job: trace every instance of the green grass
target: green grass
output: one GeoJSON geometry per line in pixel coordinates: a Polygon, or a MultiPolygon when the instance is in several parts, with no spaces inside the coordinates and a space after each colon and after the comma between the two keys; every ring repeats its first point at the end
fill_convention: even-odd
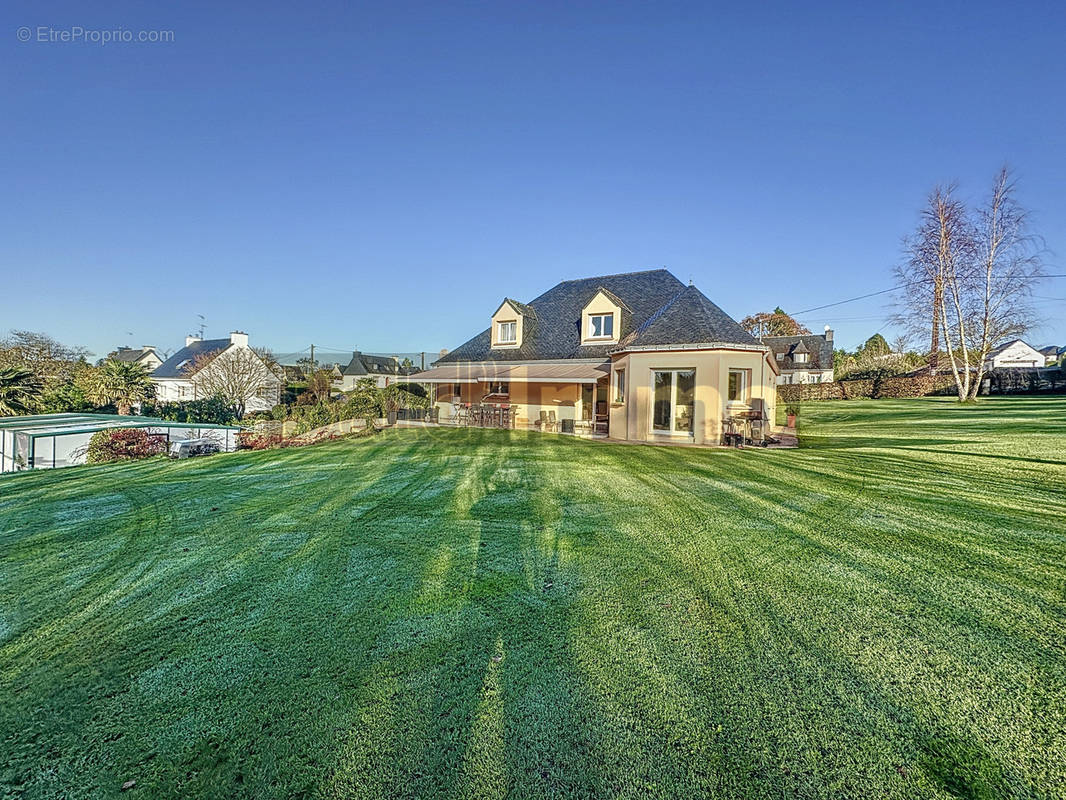
{"type": "Polygon", "coordinates": [[[801,414],[802,450],[738,451],[611,445],[549,435],[494,431],[412,430],[300,449],[30,473],[0,479],[0,795],[25,798],[188,797],[396,797],[1045,798],[1066,796],[1066,399],[991,399],[969,407],[941,399],[811,404],[801,414]]]}

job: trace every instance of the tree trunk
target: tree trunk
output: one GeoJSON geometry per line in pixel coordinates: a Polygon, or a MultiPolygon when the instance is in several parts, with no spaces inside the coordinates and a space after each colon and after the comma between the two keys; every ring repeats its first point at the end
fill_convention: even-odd
{"type": "Polygon", "coordinates": [[[939,346],[940,342],[939,329],[939,310],[942,299],[943,288],[941,279],[937,277],[934,282],[934,290],[931,335],[931,342],[929,364],[929,373],[936,376],[939,364],[939,346]]]}

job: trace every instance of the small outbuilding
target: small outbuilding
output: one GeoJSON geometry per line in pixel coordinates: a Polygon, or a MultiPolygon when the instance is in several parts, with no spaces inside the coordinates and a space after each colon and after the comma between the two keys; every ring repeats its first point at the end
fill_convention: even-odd
{"type": "Polygon", "coordinates": [[[212,438],[218,445],[220,450],[228,452],[237,449],[238,426],[197,423],[182,423],[148,417],[82,413],[51,414],[0,418],[0,472],[10,472],[28,469],[52,468],[85,463],[89,442],[93,435],[102,430],[117,428],[141,428],[154,435],[165,436],[168,443],[193,438],[212,438]]]}

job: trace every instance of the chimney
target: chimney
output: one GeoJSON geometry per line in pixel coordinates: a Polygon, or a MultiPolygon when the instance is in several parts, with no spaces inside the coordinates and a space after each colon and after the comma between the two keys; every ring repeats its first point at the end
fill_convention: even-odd
{"type": "Polygon", "coordinates": [[[833,330],[829,325],[825,325],[825,338],[827,342],[833,342],[833,330]]]}
{"type": "Polygon", "coordinates": [[[240,331],[233,331],[230,335],[230,343],[239,347],[248,347],[248,334],[240,331]]]}
{"type": "Polygon", "coordinates": [[[142,345],[142,349],[141,347],[142,352],[149,351],[149,350],[153,350],[156,348],[152,345],[142,345]]]}
{"type": "Polygon", "coordinates": [[[200,337],[195,335],[190,334],[185,337],[185,346],[188,346],[194,343],[201,341],[200,337]]]}

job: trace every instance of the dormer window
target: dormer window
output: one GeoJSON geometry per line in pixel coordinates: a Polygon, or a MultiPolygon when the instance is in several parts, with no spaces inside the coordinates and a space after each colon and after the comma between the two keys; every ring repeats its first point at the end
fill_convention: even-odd
{"type": "Polygon", "coordinates": [[[517,321],[502,321],[497,324],[497,344],[517,344],[517,321]]]}
{"type": "Polygon", "coordinates": [[[589,324],[588,339],[614,339],[614,313],[610,314],[589,314],[589,324]]]}
{"type": "Polygon", "coordinates": [[[794,363],[799,364],[806,364],[808,360],[808,354],[804,352],[802,353],[794,353],[793,358],[794,363]]]}

